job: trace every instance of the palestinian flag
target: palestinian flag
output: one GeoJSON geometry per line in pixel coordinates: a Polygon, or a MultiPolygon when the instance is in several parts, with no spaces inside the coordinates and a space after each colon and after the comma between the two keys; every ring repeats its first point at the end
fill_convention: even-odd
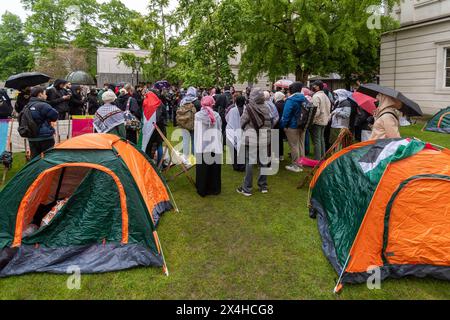
{"type": "Polygon", "coordinates": [[[368,176],[370,180],[378,181],[384,173],[389,163],[395,162],[409,157],[421,151],[425,146],[425,143],[409,139],[402,139],[398,140],[380,140],[368,149],[370,150],[360,158],[359,163],[363,172],[368,176]]]}
{"type": "Polygon", "coordinates": [[[156,94],[150,91],[145,96],[143,104],[143,118],[142,127],[139,146],[140,146],[142,151],[145,152],[148,145],[153,134],[155,130],[155,126],[154,126],[157,122],[157,109],[163,104],[156,94]]]}

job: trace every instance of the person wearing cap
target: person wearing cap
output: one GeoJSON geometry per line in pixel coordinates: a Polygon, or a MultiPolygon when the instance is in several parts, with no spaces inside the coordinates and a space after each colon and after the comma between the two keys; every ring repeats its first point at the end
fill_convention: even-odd
{"type": "Polygon", "coordinates": [[[32,117],[38,128],[38,136],[34,138],[28,138],[30,147],[31,157],[32,159],[49,149],[54,147],[55,143],[54,134],[55,134],[55,130],[50,123],[58,120],[58,112],[51,105],[47,103],[47,97],[45,89],[42,87],[35,87],[31,89],[30,100],[26,107],[30,109],[32,117]]]}
{"type": "Polygon", "coordinates": [[[331,103],[328,97],[323,90],[324,90],[324,83],[321,81],[317,81],[312,84],[314,94],[312,100],[313,104],[317,109],[314,119],[313,124],[310,130],[314,147],[314,159],[320,161],[324,156],[326,152],[325,137],[325,129],[328,124],[330,120],[331,107],[331,103]]]}
{"type": "Polygon", "coordinates": [[[125,119],[122,111],[117,106],[113,105],[117,98],[117,97],[113,91],[109,90],[102,94],[102,100],[105,104],[99,108],[95,114],[94,123],[94,128],[97,133],[105,133],[114,134],[124,139],[126,139],[125,119]]]}
{"type": "Polygon", "coordinates": [[[202,197],[210,195],[219,195],[221,192],[221,165],[223,161],[223,148],[222,125],[221,117],[218,112],[214,111],[215,99],[211,96],[207,96],[201,99],[202,109],[195,114],[194,143],[196,158],[196,185],[198,194],[202,197]]]}
{"type": "Polygon", "coordinates": [[[57,79],[52,87],[47,90],[47,98],[48,102],[52,107],[58,111],[59,115],[59,120],[65,120],[68,112],[69,112],[69,100],[71,99],[71,95],[68,94],[65,88],[67,81],[62,79],[57,79]]]}

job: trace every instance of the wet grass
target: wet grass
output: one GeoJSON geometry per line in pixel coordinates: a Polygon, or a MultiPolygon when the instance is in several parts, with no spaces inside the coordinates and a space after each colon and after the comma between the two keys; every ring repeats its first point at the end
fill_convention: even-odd
{"type": "MultiPolygon", "coordinates": [[[[169,184],[181,210],[179,214],[171,212],[165,215],[158,229],[171,276],[165,277],[160,269],[144,268],[113,273],[83,276],[81,290],[68,290],[66,284],[68,276],[34,274],[0,280],[0,299],[450,299],[450,282],[416,278],[383,281],[382,290],[369,291],[365,285],[346,286],[342,294],[336,297],[332,291],[338,277],[322,253],[320,239],[315,221],[309,219],[307,207],[307,190],[297,191],[296,186],[306,173],[295,175],[282,169],[278,176],[269,178],[270,193],[266,195],[256,194],[251,198],[244,198],[234,191],[244,177],[227,166],[223,166],[223,191],[220,196],[200,199],[186,178],[182,177],[169,184]]],[[[413,136],[450,148],[450,135],[421,132],[423,123],[402,130],[404,136],[413,136]]],[[[18,154],[9,178],[23,166],[24,155],[18,154]]]]}

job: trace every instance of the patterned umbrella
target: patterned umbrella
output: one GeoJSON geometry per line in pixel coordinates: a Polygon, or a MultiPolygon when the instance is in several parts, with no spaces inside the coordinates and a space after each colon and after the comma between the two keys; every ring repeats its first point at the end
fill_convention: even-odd
{"type": "Polygon", "coordinates": [[[276,87],[280,88],[289,89],[289,87],[294,83],[292,82],[294,81],[283,79],[278,81],[273,85],[276,87]]]}

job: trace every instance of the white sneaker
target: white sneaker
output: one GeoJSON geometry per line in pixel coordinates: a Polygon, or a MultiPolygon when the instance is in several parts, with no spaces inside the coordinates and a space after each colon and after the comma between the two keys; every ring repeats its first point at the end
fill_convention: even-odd
{"type": "Polygon", "coordinates": [[[304,172],[303,171],[303,169],[295,165],[289,165],[291,166],[286,166],[286,170],[296,173],[304,172]]]}

